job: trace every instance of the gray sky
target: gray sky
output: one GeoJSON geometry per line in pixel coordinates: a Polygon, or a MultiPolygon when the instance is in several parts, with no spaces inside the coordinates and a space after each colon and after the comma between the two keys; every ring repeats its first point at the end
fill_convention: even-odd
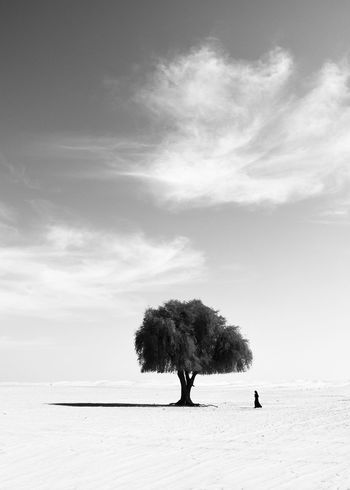
{"type": "Polygon", "coordinates": [[[133,348],[133,335],[142,320],[144,309],[172,298],[186,299],[197,298],[216,308],[250,340],[256,361],[248,374],[233,375],[232,379],[340,379],[348,377],[349,307],[348,297],[350,264],[349,241],[350,172],[349,35],[348,23],[350,8],[349,1],[202,0],[170,1],[2,1],[0,9],[0,381],[35,381],[91,379],[139,379],[139,370],[133,348]]]}

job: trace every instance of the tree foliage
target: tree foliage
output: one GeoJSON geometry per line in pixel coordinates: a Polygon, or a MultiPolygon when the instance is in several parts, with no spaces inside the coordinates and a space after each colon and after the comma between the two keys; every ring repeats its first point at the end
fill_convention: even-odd
{"type": "Polygon", "coordinates": [[[135,337],[135,347],[142,372],[154,371],[159,373],[172,372],[177,372],[183,389],[183,380],[189,388],[188,398],[190,402],[189,392],[193,384],[195,374],[208,374],[238,372],[248,369],[252,361],[252,354],[247,340],[243,338],[237,326],[227,325],[226,319],[215,310],[206,306],[198,299],[188,301],[171,300],[156,309],[150,308],[146,310],[142,325],[137,331],[135,337]]]}

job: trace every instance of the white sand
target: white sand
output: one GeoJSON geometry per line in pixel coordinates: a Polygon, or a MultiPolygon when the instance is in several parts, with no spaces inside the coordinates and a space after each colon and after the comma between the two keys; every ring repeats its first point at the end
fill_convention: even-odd
{"type": "Polygon", "coordinates": [[[194,391],[194,401],[217,404],[219,408],[152,408],[71,407],[51,406],[46,402],[118,402],[165,403],[176,401],[178,397],[178,387],[103,386],[75,387],[61,385],[45,386],[0,386],[0,490],[109,489],[282,489],[350,489],[350,386],[309,388],[263,387],[259,389],[263,408],[259,410],[252,409],[253,387],[201,386],[199,381],[194,391]]]}

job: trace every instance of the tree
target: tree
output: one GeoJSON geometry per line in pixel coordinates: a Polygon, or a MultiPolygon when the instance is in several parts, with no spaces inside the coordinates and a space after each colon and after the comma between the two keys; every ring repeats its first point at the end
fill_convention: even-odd
{"type": "Polygon", "coordinates": [[[248,345],[248,341],[244,339],[239,331],[239,327],[228,325],[226,319],[215,310],[205,305],[198,299],[187,301],[170,300],[156,309],[150,308],[146,310],[142,324],[135,334],[135,348],[142,372],[177,372],[181,385],[181,396],[176,405],[187,406],[193,406],[194,404],[191,399],[191,391],[197,374],[212,374],[244,371],[250,367],[252,360],[252,353],[248,345]]]}

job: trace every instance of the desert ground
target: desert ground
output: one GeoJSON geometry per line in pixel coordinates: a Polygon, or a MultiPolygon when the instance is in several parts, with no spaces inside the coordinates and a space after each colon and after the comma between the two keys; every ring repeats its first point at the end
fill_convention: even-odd
{"type": "Polygon", "coordinates": [[[156,406],[62,406],[49,403],[95,403],[166,404],[178,400],[179,390],[178,384],[164,385],[153,383],[63,383],[24,385],[0,384],[0,490],[61,490],[184,489],[350,489],[350,384],[298,383],[254,386],[237,384],[206,385],[199,379],[193,393],[193,400],[209,406],[188,408],[156,406]],[[262,409],[253,409],[253,389],[259,390],[262,409]]]}

